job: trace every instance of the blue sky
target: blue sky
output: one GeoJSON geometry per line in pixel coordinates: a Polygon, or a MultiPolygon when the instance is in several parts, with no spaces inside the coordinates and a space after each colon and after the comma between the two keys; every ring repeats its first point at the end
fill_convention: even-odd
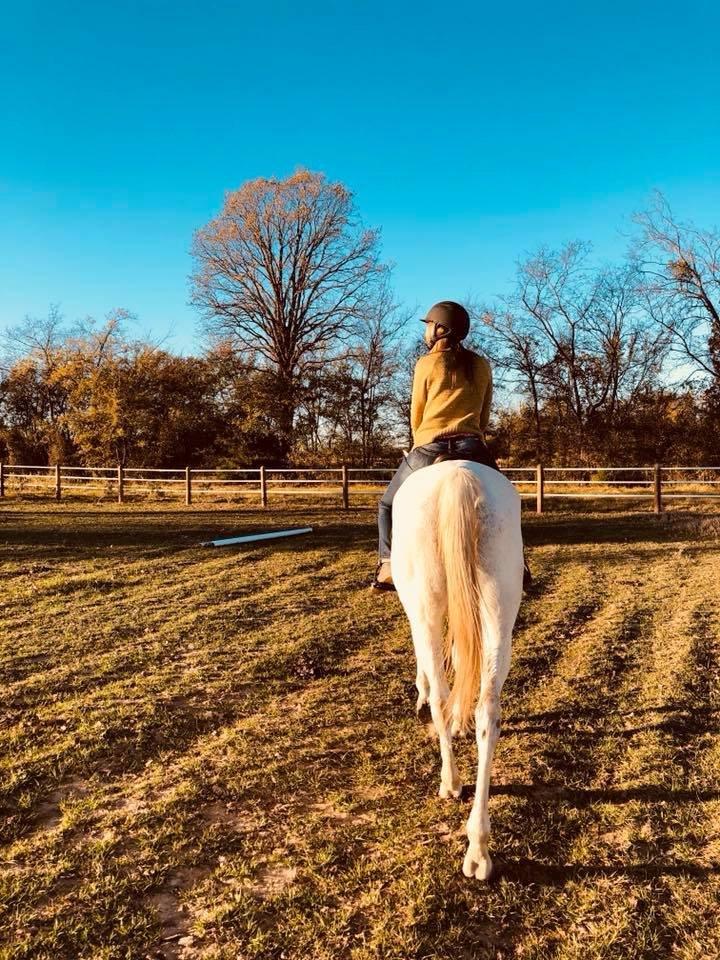
{"type": "Polygon", "coordinates": [[[220,208],[224,192],[255,176],[285,176],[301,165],[347,183],[367,224],[382,227],[384,256],[394,262],[397,297],[423,310],[436,299],[491,296],[508,288],[517,258],[540,245],[589,238],[602,258],[621,255],[632,212],[646,204],[654,187],[663,190],[678,213],[708,226],[720,223],[720,80],[716,44],[720,28],[719,5],[702,0],[685,6],[667,2],[543,3],[310,3],[126,2],[118,4],[5,0],[0,35],[0,328],[58,301],[70,319],[123,306],[140,316],[139,330],[183,352],[198,349],[195,312],[187,305],[191,234],[220,208]]]}

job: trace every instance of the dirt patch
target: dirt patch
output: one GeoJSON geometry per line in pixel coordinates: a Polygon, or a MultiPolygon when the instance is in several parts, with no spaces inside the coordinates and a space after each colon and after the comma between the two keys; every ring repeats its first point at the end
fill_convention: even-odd
{"type": "Polygon", "coordinates": [[[210,868],[195,867],[175,870],[170,873],[163,888],[151,897],[150,901],[157,914],[160,925],[160,939],[159,955],[167,960],[183,960],[199,956],[194,947],[196,940],[190,933],[191,916],[187,905],[180,902],[181,895],[210,873],[210,868]]]}
{"type": "Polygon", "coordinates": [[[261,817],[239,810],[236,804],[231,802],[227,803],[216,802],[205,806],[200,813],[201,818],[209,824],[218,824],[222,827],[237,833],[246,833],[256,829],[261,825],[261,817]]]}
{"type": "Polygon", "coordinates": [[[35,809],[34,826],[37,831],[50,831],[56,828],[61,821],[62,817],[61,807],[66,801],[87,795],[90,789],[89,785],[84,780],[72,780],[57,787],[45,800],[38,804],[35,809]]]}
{"type": "Polygon", "coordinates": [[[330,801],[322,801],[311,804],[307,809],[311,812],[320,815],[327,820],[333,822],[341,822],[351,825],[375,822],[376,818],[376,814],[364,813],[357,813],[345,810],[338,810],[330,801]]]}
{"type": "Polygon", "coordinates": [[[260,872],[251,886],[252,892],[262,898],[269,898],[276,897],[286,887],[295,881],[297,874],[297,868],[278,865],[266,868],[260,872]]]}

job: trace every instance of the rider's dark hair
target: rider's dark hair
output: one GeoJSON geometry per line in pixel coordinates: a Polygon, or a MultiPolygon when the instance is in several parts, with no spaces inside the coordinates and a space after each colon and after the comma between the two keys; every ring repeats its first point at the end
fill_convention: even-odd
{"type": "Polygon", "coordinates": [[[450,371],[455,373],[459,372],[470,386],[474,379],[474,357],[473,353],[459,342],[448,339],[449,349],[441,351],[442,356],[450,371]]]}

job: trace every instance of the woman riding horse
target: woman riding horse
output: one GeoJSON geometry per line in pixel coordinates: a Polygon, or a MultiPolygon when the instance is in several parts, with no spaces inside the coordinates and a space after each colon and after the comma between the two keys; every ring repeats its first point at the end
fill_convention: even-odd
{"type": "Polygon", "coordinates": [[[432,307],[423,321],[426,325],[424,338],[430,352],[418,360],[415,367],[412,392],[411,421],[414,445],[408,456],[404,458],[379,503],[378,523],[379,533],[379,559],[372,587],[378,590],[394,590],[390,561],[393,498],[401,485],[414,470],[431,464],[439,458],[466,459],[499,469],[484,441],[484,432],[487,426],[492,395],[492,375],[490,365],[485,358],[461,345],[469,331],[470,319],[464,307],[452,301],[442,301],[432,307]]]}

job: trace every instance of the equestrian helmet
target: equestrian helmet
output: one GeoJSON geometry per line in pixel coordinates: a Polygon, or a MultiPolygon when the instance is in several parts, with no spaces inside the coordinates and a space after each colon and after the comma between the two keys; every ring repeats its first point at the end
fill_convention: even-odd
{"type": "Polygon", "coordinates": [[[467,336],[470,326],[470,319],[467,311],[461,304],[451,301],[441,301],[432,306],[423,320],[424,324],[433,324],[430,339],[431,346],[442,339],[449,339],[458,344],[467,336]]]}

